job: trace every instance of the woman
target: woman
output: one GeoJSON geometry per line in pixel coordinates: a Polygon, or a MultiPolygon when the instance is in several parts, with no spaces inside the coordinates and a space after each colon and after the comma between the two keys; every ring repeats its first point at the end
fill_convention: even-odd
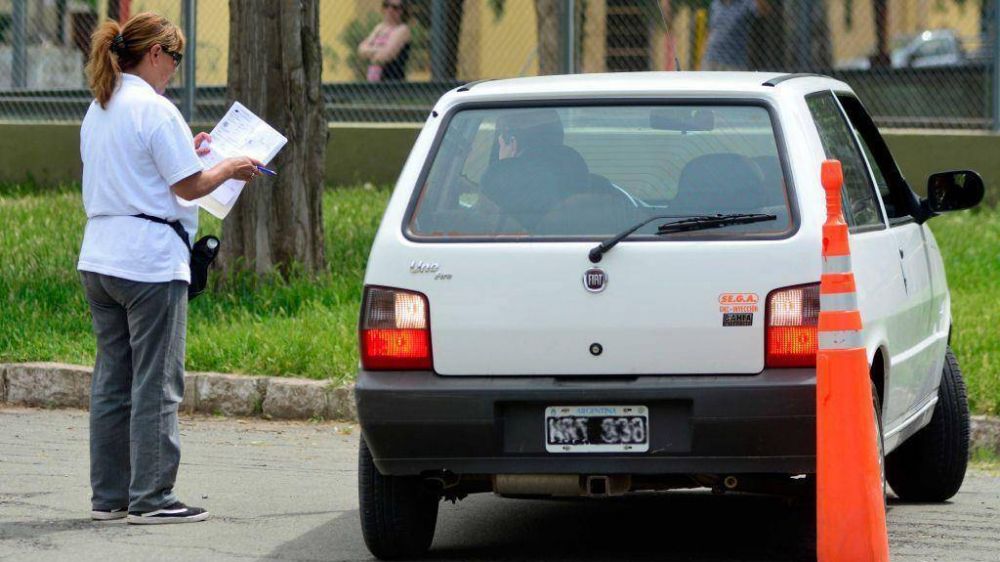
{"type": "Polygon", "coordinates": [[[197,229],[197,206],[192,201],[208,194],[227,179],[252,180],[260,163],[250,158],[231,158],[205,170],[198,156],[209,151],[210,137],[203,133],[194,138],[176,107],[162,95],[182,59],[185,39],[180,29],[159,15],[143,12],[121,26],[111,20],[101,25],[92,36],[87,73],[94,99],[82,123],[83,201],[88,218],[78,264],[97,339],[97,359],[92,381],[90,420],[92,518],[101,521],[125,518],[135,524],[179,523],[206,520],[208,511],[181,503],[173,491],[180,456],[177,410],[182,397],[190,253],[184,242],[170,226],[134,216],[140,214],[180,223],[192,238],[197,229]]]}
{"type": "Polygon", "coordinates": [[[405,80],[405,69],[409,56],[411,33],[406,21],[408,16],[407,7],[403,0],[383,0],[382,5],[383,19],[358,47],[358,53],[362,59],[370,63],[367,69],[367,81],[372,82],[405,80]]]}

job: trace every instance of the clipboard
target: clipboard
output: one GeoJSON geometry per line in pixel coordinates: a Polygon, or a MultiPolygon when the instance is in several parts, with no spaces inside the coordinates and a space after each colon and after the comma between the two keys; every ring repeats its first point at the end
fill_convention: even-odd
{"type": "MultiPolygon", "coordinates": [[[[207,170],[228,157],[247,156],[258,160],[266,165],[274,158],[287,143],[287,139],[272,127],[239,102],[234,102],[223,117],[211,131],[211,152],[200,157],[207,170]]],[[[194,201],[201,207],[219,219],[224,219],[233,207],[247,182],[231,179],[226,181],[210,194],[194,201]]]]}

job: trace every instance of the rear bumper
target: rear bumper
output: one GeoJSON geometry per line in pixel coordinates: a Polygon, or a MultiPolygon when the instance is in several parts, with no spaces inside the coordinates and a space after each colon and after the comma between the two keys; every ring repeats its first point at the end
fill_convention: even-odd
{"type": "Polygon", "coordinates": [[[575,377],[447,377],[428,372],[359,372],[356,392],[358,414],[364,436],[379,470],[385,474],[416,474],[426,471],[446,470],[459,474],[499,474],[568,473],[591,474],[662,474],[813,473],[815,469],[815,369],[777,369],[750,376],[649,376],[614,378],[575,377]],[[650,412],[650,448],[646,454],[556,454],[545,452],[543,413],[546,406],[577,404],[610,405],[646,405],[650,412]]]}

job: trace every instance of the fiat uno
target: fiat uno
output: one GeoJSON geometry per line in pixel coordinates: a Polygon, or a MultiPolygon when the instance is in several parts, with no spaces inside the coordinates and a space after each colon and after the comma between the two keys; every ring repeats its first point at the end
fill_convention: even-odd
{"type": "Polygon", "coordinates": [[[402,171],[370,251],[359,328],[361,364],[355,393],[360,424],[359,489],[362,529],[367,545],[378,558],[414,557],[431,547],[439,501],[487,491],[506,497],[602,496],[693,487],[752,492],[783,481],[809,482],[815,471],[815,391],[822,225],[826,215],[820,163],[831,158],[843,163],[843,194],[873,391],[888,482],[900,499],[941,502],[957,492],[966,470],[969,424],[964,384],[949,343],[952,326],[949,293],[939,248],[926,221],[942,212],[973,207],[983,198],[983,180],[972,170],[932,174],[925,200],[915,195],[862,103],[847,84],[817,75],[677,72],[558,76],[478,82],[449,91],[436,103],[402,171]]]}

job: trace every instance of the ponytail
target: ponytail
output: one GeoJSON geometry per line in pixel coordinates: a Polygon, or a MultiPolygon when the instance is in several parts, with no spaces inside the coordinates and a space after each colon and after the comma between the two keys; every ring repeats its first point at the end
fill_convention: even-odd
{"type": "Polygon", "coordinates": [[[113,43],[116,36],[120,36],[121,28],[118,22],[111,20],[107,20],[98,27],[91,36],[90,56],[86,68],[90,89],[102,108],[106,107],[122,72],[118,55],[112,52],[113,43]]]}
{"type": "Polygon", "coordinates": [[[152,46],[158,44],[174,52],[183,52],[185,37],[180,29],[163,17],[151,12],[144,12],[132,17],[123,26],[113,20],[106,20],[92,33],[89,59],[86,68],[90,89],[101,107],[105,108],[115,90],[122,73],[138,65],[152,46]]]}

